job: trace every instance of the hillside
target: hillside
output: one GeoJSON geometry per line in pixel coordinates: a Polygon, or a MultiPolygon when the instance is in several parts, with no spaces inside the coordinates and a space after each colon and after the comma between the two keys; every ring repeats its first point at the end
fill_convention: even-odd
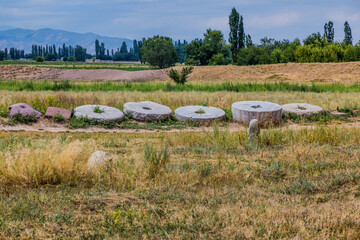
{"type": "Polygon", "coordinates": [[[21,28],[6,29],[9,28],[5,26],[2,28],[0,28],[0,49],[8,48],[13,47],[23,49],[27,52],[31,52],[31,47],[33,44],[42,45],[51,44],[55,44],[57,47],[63,44],[75,46],[76,45],[80,45],[88,49],[88,53],[95,53],[94,44],[97,38],[100,42],[104,42],[107,49],[116,49],[121,47],[123,41],[125,41],[129,49],[132,45],[134,40],[127,39],[125,38],[107,37],[92,33],[79,33],[71,32],[60,30],[56,30],[47,28],[38,30],[20,29],[21,28]]]}

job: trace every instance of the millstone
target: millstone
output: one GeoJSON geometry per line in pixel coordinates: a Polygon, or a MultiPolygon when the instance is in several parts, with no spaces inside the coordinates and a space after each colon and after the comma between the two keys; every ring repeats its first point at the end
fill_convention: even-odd
{"type": "Polygon", "coordinates": [[[148,122],[160,120],[165,120],[170,118],[172,114],[172,112],[170,108],[164,105],[149,101],[145,101],[141,102],[129,102],[124,104],[123,110],[125,114],[130,114],[133,119],[140,121],[148,121],[148,122]]]}
{"type": "Polygon", "coordinates": [[[19,103],[9,106],[9,107],[10,112],[9,115],[11,118],[15,116],[13,115],[19,114],[23,116],[30,116],[35,117],[38,119],[40,118],[42,114],[38,111],[33,108],[29,105],[24,103],[19,103]]]}
{"type": "Polygon", "coordinates": [[[318,114],[324,113],[324,109],[319,106],[305,103],[290,103],[292,104],[288,104],[282,105],[283,111],[283,113],[288,114],[295,114],[299,116],[305,116],[309,115],[318,114]]]}
{"type": "Polygon", "coordinates": [[[232,104],[232,114],[234,120],[243,123],[249,123],[253,119],[257,119],[260,124],[267,124],[271,123],[276,124],[280,123],[282,120],[282,109],[280,105],[273,103],[269,102],[257,101],[243,101],[237,102],[232,104]]]}
{"type": "Polygon", "coordinates": [[[94,168],[103,164],[109,159],[109,155],[105,152],[101,151],[97,151],[93,153],[88,160],[87,164],[88,168],[89,169],[94,168]]]}
{"type": "Polygon", "coordinates": [[[180,121],[209,121],[219,119],[219,120],[224,118],[225,114],[225,112],[221,109],[213,107],[195,106],[184,106],[186,107],[181,107],[175,110],[175,117],[180,121]]]}
{"type": "Polygon", "coordinates": [[[124,116],[123,112],[116,108],[100,105],[85,105],[77,107],[74,110],[74,116],[77,118],[86,117],[92,120],[103,121],[110,122],[119,121],[119,122],[124,120],[124,116]],[[99,108],[101,113],[98,113],[94,112],[94,111],[98,106],[99,108]]]}

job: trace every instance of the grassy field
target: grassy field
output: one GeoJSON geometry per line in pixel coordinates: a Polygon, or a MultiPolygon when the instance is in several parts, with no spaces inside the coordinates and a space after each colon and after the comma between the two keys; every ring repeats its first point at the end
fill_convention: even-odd
{"type": "Polygon", "coordinates": [[[360,226],[357,220],[359,214],[360,180],[359,164],[360,156],[360,129],[319,127],[312,130],[287,130],[269,129],[262,132],[258,147],[248,147],[246,132],[231,133],[218,130],[214,125],[214,131],[206,133],[98,134],[0,133],[0,212],[0,238],[24,238],[87,239],[125,238],[172,239],[268,239],[291,238],[320,239],[356,239],[360,237],[360,226]],[[110,153],[112,161],[102,167],[88,171],[86,165],[87,159],[94,150],[104,150],[110,153]]]}
{"type": "MultiPolygon", "coordinates": [[[[152,132],[97,133],[0,131],[0,239],[360,239],[360,215],[360,129],[358,125],[360,110],[359,80],[355,69],[350,78],[344,73],[339,78],[345,78],[344,82],[327,80],[333,77],[314,67],[315,75],[323,74],[324,81],[310,81],[311,77],[304,73],[305,80],[295,79],[296,74],[287,80],[255,81],[249,85],[242,80],[226,81],[222,78],[217,81],[204,73],[215,69],[200,67],[203,77],[192,81],[184,87],[161,82],[141,83],[88,82],[18,81],[0,81],[0,125],[19,124],[6,118],[9,105],[20,102],[27,103],[43,113],[50,106],[72,109],[83,104],[98,104],[122,108],[124,103],[132,101],[153,101],[169,106],[172,110],[185,105],[204,105],[222,108],[231,116],[231,104],[236,101],[251,100],[263,100],[281,104],[303,102],[322,106],[328,114],[310,120],[305,126],[293,119],[293,123],[262,129],[257,143],[249,145],[247,130],[230,131],[231,119],[210,125],[210,129],[202,130],[197,125],[173,121],[150,124],[138,124],[127,120],[117,128],[156,130],[152,132]],[[90,155],[97,150],[106,151],[110,156],[110,161],[94,169],[88,169],[87,162],[90,155]],[[335,110],[347,112],[346,119],[331,118],[328,112],[335,110]],[[198,132],[174,132],[161,130],[192,127],[198,132]]],[[[303,70],[304,65],[275,66],[289,72],[303,70]]],[[[263,76],[272,76],[274,66],[260,66],[263,76]]],[[[245,69],[226,66],[228,76],[237,74],[245,69]]],[[[332,66],[337,70],[342,64],[332,66]]],[[[195,69],[194,76],[199,76],[195,69]]]]}

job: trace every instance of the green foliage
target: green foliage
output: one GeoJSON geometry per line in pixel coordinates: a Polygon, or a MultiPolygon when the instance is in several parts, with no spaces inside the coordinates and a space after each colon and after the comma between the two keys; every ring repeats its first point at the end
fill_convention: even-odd
{"type": "Polygon", "coordinates": [[[68,62],[75,62],[75,60],[76,60],[74,56],[69,56],[67,59],[68,62]]]}
{"type": "Polygon", "coordinates": [[[4,51],[0,50],[0,61],[3,61],[5,56],[5,55],[4,51]]]}
{"type": "Polygon", "coordinates": [[[44,62],[44,58],[40,56],[37,56],[35,60],[37,62],[44,62]]]}
{"type": "Polygon", "coordinates": [[[37,122],[38,119],[34,116],[28,115],[29,116],[22,115],[19,113],[15,114],[12,118],[12,122],[16,123],[25,124],[31,124],[29,123],[37,122]]]}
{"type": "Polygon", "coordinates": [[[52,52],[48,52],[45,56],[45,61],[55,61],[56,59],[55,53],[54,55],[52,52]]]}
{"type": "Polygon", "coordinates": [[[207,31],[204,35],[204,40],[196,39],[184,47],[184,51],[187,55],[189,59],[186,63],[197,63],[192,65],[203,65],[208,65],[210,61],[213,56],[218,54],[222,54],[225,59],[227,64],[230,61],[226,59],[230,56],[229,55],[230,51],[229,46],[226,45],[221,31],[207,29],[207,31]]]}
{"type": "Polygon", "coordinates": [[[210,60],[209,61],[209,65],[226,65],[227,63],[227,61],[222,53],[217,53],[219,54],[214,54],[210,60]]]}
{"type": "Polygon", "coordinates": [[[334,22],[330,21],[324,25],[324,36],[327,41],[327,42],[332,43],[334,42],[334,30],[333,23],[334,22]]]}
{"type": "Polygon", "coordinates": [[[142,54],[142,61],[147,62],[152,66],[158,67],[160,69],[169,67],[174,66],[177,61],[177,53],[171,39],[167,37],[159,36],[155,36],[146,40],[140,50],[142,54]]]}
{"type": "Polygon", "coordinates": [[[64,116],[59,113],[57,113],[53,116],[55,117],[53,118],[55,122],[64,122],[65,120],[65,118],[63,117],[64,116]]]}
{"type": "Polygon", "coordinates": [[[345,34],[344,39],[344,43],[348,45],[352,45],[352,34],[350,26],[348,22],[346,21],[344,24],[344,32],[345,34]]]}
{"type": "Polygon", "coordinates": [[[152,144],[146,143],[144,149],[144,156],[148,169],[148,173],[150,178],[154,178],[161,173],[161,172],[165,167],[167,163],[169,163],[170,158],[170,154],[168,150],[168,145],[167,143],[159,150],[156,149],[152,144]]]}
{"type": "Polygon", "coordinates": [[[187,78],[189,74],[193,71],[193,66],[189,66],[191,67],[186,67],[182,68],[181,73],[174,69],[173,68],[168,71],[168,75],[175,83],[180,84],[185,84],[187,82],[187,78]]]}
{"type": "Polygon", "coordinates": [[[104,112],[105,111],[101,110],[99,106],[94,106],[96,107],[92,110],[96,113],[100,113],[99,114],[104,112]]]}

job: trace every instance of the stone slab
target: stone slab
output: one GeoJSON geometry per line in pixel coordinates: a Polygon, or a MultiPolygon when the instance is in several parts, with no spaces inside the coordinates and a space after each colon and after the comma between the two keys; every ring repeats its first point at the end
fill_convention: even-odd
{"type": "Polygon", "coordinates": [[[74,116],[77,118],[86,117],[92,120],[102,121],[111,122],[120,122],[124,120],[124,116],[123,112],[116,108],[107,106],[99,105],[85,105],[77,107],[74,110],[74,116]],[[97,106],[99,107],[101,111],[104,111],[102,113],[98,113],[94,112],[94,110],[97,106]]]}
{"type": "Polygon", "coordinates": [[[56,114],[59,114],[63,116],[66,120],[70,119],[71,115],[72,115],[72,111],[67,109],[60,108],[54,107],[48,107],[48,108],[45,114],[45,117],[49,118],[53,118],[56,114]]]}
{"type": "Polygon", "coordinates": [[[232,104],[232,114],[234,120],[243,123],[249,123],[253,119],[257,119],[260,124],[266,124],[270,123],[277,124],[282,121],[282,107],[275,103],[260,101],[242,101],[240,102],[236,102],[232,104]]]}
{"type": "Polygon", "coordinates": [[[209,121],[218,119],[220,120],[224,118],[225,116],[225,112],[221,109],[213,107],[195,106],[184,106],[186,107],[181,107],[175,110],[175,117],[180,121],[209,121]],[[204,113],[199,113],[200,110],[204,111],[204,113]]]}
{"type": "Polygon", "coordinates": [[[20,114],[24,116],[33,116],[37,118],[38,119],[40,118],[42,114],[38,111],[33,108],[29,105],[24,103],[19,103],[12,105],[9,107],[10,111],[9,116],[12,117],[17,114],[20,114]]]}
{"type": "Polygon", "coordinates": [[[97,151],[93,153],[88,160],[87,164],[88,168],[89,169],[97,167],[105,163],[109,158],[109,157],[108,153],[101,151],[97,151]]]}
{"type": "Polygon", "coordinates": [[[171,118],[172,114],[172,112],[170,108],[164,105],[149,101],[145,101],[141,102],[129,102],[124,104],[123,110],[125,114],[130,114],[133,119],[140,121],[145,121],[149,122],[161,120],[165,120],[171,118]]]}

